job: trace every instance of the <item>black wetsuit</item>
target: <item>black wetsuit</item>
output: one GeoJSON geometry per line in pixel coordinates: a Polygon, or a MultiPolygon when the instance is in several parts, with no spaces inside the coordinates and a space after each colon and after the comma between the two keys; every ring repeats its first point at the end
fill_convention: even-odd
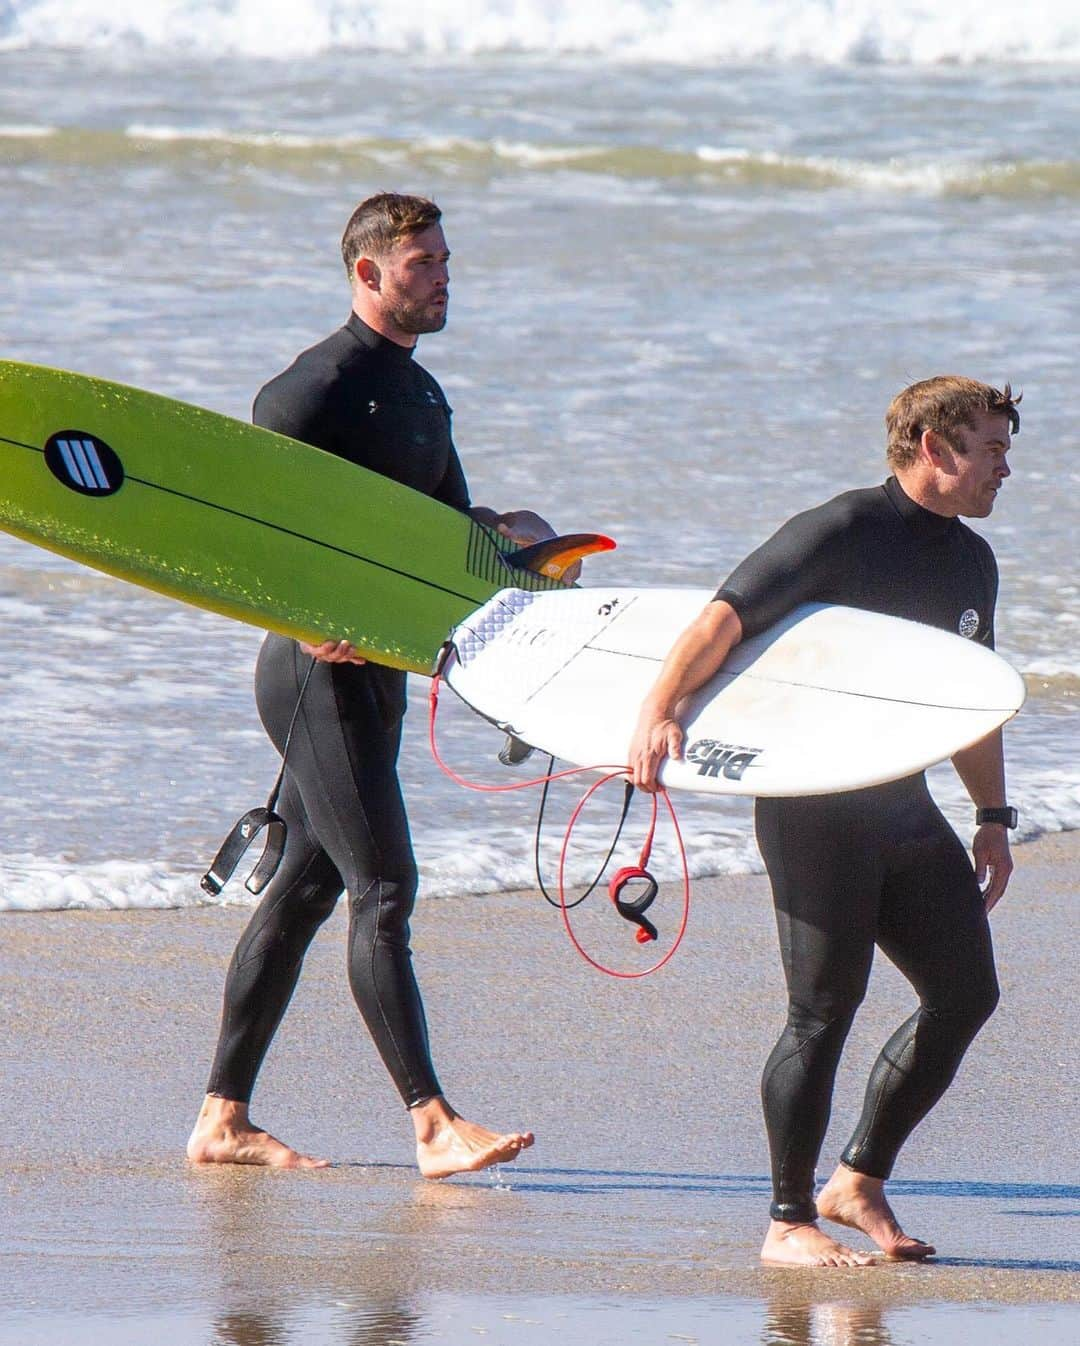
{"type": "MultiPolygon", "coordinates": [[[[441,1093],[430,1058],[423,1008],[411,967],[409,924],[418,878],[395,766],[406,699],[404,672],[380,666],[315,662],[290,741],[278,810],[289,826],[284,857],[235,951],[226,982],[221,1030],[208,1093],[248,1102],[262,1059],[295,988],[306,949],[345,889],[349,895],[348,971],[352,990],[370,1033],[407,1107],[441,1093]]],[[[466,482],[452,442],[450,409],[436,381],[412,359],[412,351],[382,338],[353,314],[343,328],[299,356],[292,366],[261,389],[254,406],[255,423],[347,458],[463,510],[470,507],[466,482]]],[[[293,640],[270,634],[263,644],[256,670],[256,698],[261,720],[281,752],[305,675],[314,663],[293,640]]]]}
{"type": "MultiPolygon", "coordinates": [[[[937,808],[921,774],[882,786],[829,796],[757,800],[755,817],[758,841],[771,880],[789,999],[787,1024],[764,1069],[762,1095],[772,1158],[774,1219],[806,1222],[816,1217],[813,1193],[815,1167],[828,1122],[835,1072],[846,1036],[865,991],[876,944],[910,981],[919,996],[919,1008],[887,1042],[871,1073],[861,1117],[842,1158],[846,1166],[885,1179],[904,1140],[948,1088],[966,1048],[997,1004],[998,991],[986,910],[966,851],[937,808]]],[[[849,492],[792,519],[736,569],[716,594],[736,608],[746,636],[754,635],[804,601],[833,602],[912,619],[992,644],[998,572],[988,544],[958,520],[946,519],[919,507],[891,477],[883,486],[849,492]]]]}

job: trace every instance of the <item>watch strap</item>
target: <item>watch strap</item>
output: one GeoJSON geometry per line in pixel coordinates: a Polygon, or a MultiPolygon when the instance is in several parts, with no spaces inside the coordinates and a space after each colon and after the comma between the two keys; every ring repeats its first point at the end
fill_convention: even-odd
{"type": "Polygon", "coordinates": [[[976,811],[976,824],[980,826],[984,824],[999,824],[1011,829],[1015,828],[1018,823],[1018,816],[1016,808],[1011,806],[979,808],[976,811]]]}

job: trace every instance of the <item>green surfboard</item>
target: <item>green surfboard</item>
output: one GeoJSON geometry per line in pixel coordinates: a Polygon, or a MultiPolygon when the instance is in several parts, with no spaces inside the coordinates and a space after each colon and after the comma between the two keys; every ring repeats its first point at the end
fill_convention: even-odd
{"type": "Polygon", "coordinates": [[[451,627],[507,584],[530,589],[558,588],[560,581],[508,566],[514,544],[440,502],[326,452],[222,415],[144,391],[75,373],[0,360],[0,525],[10,533],[112,575],[225,615],[304,640],[348,638],[363,656],[393,666],[426,673],[451,627]]]}

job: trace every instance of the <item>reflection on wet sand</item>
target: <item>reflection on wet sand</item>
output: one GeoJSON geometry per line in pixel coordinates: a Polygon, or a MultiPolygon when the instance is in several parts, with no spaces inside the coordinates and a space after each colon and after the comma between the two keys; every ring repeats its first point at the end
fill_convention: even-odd
{"type": "Polygon", "coordinates": [[[893,1339],[884,1322],[884,1305],[824,1300],[820,1302],[796,1304],[786,1300],[774,1299],[768,1304],[762,1338],[763,1346],[892,1346],[893,1339]]]}
{"type": "MultiPolygon", "coordinates": [[[[490,1204],[492,1188],[418,1182],[404,1189],[395,1182],[393,1203],[357,1201],[352,1228],[331,1227],[324,1219],[328,1202],[340,1209],[340,1192],[304,1178],[291,1189],[269,1172],[224,1168],[200,1172],[200,1204],[210,1271],[217,1278],[219,1305],[210,1346],[287,1346],[304,1341],[306,1314],[331,1311],[338,1325],[332,1340],[344,1346],[405,1346],[418,1340],[430,1316],[424,1304],[432,1292],[424,1251],[466,1235],[472,1239],[472,1215],[490,1204]],[[291,1205],[295,1210],[288,1235],[281,1230],[291,1205]]],[[[510,1189],[498,1188],[501,1199],[510,1189]]]]}
{"type": "MultiPolygon", "coordinates": [[[[456,1241],[498,1240],[497,1220],[493,1220],[492,1198],[520,1203],[526,1196],[504,1187],[423,1183],[401,1184],[396,1170],[373,1168],[364,1172],[372,1183],[356,1190],[355,1202],[341,1203],[340,1182],[353,1182],[356,1172],[291,1181],[260,1171],[221,1169],[199,1172],[199,1202],[209,1274],[216,1278],[218,1305],[210,1346],[299,1346],[310,1330],[312,1313],[320,1317],[326,1340],[341,1346],[406,1346],[431,1339],[437,1316],[438,1278],[432,1276],[434,1251],[451,1249],[456,1241]],[[356,1218],[346,1226],[328,1216],[347,1204],[356,1218]]],[[[794,1301],[779,1285],[764,1307],[751,1310],[762,1346],[892,1346],[883,1304],[831,1299],[794,1301]]],[[[599,1303],[586,1293],[580,1303],[586,1311],[597,1310],[599,1303]]],[[[468,1300],[477,1291],[463,1283],[457,1295],[468,1300]]]]}
{"type": "MultiPolygon", "coordinates": [[[[408,1346],[417,1339],[416,1333],[422,1326],[422,1316],[395,1308],[367,1307],[353,1320],[344,1311],[341,1346],[408,1346]]],[[[214,1333],[209,1346],[287,1346],[290,1341],[301,1342],[306,1334],[304,1324],[296,1323],[294,1333],[289,1333],[284,1325],[265,1314],[254,1313],[225,1315],[214,1323],[214,1333]]]]}

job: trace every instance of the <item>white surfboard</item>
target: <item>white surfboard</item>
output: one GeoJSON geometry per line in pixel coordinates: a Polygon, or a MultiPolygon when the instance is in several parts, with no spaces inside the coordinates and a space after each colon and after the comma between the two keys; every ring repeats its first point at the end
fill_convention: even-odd
{"type": "MultiPolygon", "coordinates": [[[[1017,712],[1026,696],[1022,679],[1001,657],[970,640],[921,624],[836,605],[804,605],[772,628],[736,647],[719,673],[680,707],[686,759],[665,762],[659,777],[665,786],[723,794],[786,796],[836,792],[874,785],[915,773],[982,738],[1017,712]]],[[[576,765],[623,766],[640,705],[673,641],[713,596],[710,590],[593,588],[540,593],[506,588],[455,628],[443,677],[475,711],[525,742],[576,765]]]]}

